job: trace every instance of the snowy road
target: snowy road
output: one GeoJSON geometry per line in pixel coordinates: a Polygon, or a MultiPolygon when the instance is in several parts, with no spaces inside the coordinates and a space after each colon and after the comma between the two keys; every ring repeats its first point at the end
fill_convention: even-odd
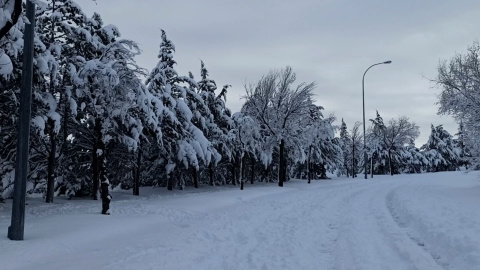
{"type": "MultiPolygon", "coordinates": [[[[480,184],[475,173],[446,173],[440,174],[386,177],[377,177],[373,179],[317,181],[310,185],[303,181],[291,181],[283,188],[262,184],[242,191],[230,188],[222,188],[199,193],[174,191],[174,195],[155,189],[142,190],[145,195],[139,198],[120,193],[114,195],[111,216],[98,215],[100,202],[82,201],[62,201],[54,205],[45,205],[32,202],[27,212],[26,242],[13,242],[0,237],[0,269],[225,269],[480,269],[480,203],[480,184]]],[[[0,209],[0,227],[5,233],[9,224],[8,205],[0,209]]]]}

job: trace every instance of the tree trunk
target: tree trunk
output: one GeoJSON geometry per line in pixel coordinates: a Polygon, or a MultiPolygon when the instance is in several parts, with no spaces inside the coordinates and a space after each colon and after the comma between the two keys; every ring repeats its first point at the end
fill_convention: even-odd
{"type": "Polygon", "coordinates": [[[213,164],[214,163],[210,162],[209,167],[209,182],[210,186],[215,186],[214,179],[214,175],[213,164]]]}
{"type": "Polygon", "coordinates": [[[100,182],[106,180],[105,152],[105,145],[103,141],[102,127],[102,123],[100,119],[96,117],[95,122],[94,130],[95,136],[93,150],[92,166],[93,170],[93,184],[92,197],[95,201],[98,199],[97,195],[99,188],[100,182]]]}
{"type": "Polygon", "coordinates": [[[324,162],[320,164],[320,171],[321,169],[320,173],[321,177],[320,175],[320,179],[330,179],[327,176],[326,171],[327,173],[326,169],[325,164],[324,162]]]}
{"type": "Polygon", "coordinates": [[[355,165],[356,167],[355,162],[355,147],[352,147],[352,178],[355,178],[355,165]]]}
{"type": "Polygon", "coordinates": [[[285,164],[284,162],[285,156],[284,158],[285,152],[284,154],[285,148],[285,143],[283,139],[282,139],[280,144],[279,155],[279,173],[278,186],[283,187],[284,182],[286,177],[284,168],[285,164]]]}
{"type": "Polygon", "coordinates": [[[244,165],[243,167],[245,157],[245,153],[243,151],[239,159],[239,175],[240,189],[243,190],[244,188],[244,165]]]}
{"type": "Polygon", "coordinates": [[[3,186],[3,182],[1,178],[0,181],[0,203],[5,203],[5,199],[3,195],[4,188],[3,186]]]}
{"type": "MultiPolygon", "coordinates": [[[[63,124],[63,143],[65,144],[67,143],[68,133],[68,128],[67,130],[68,122],[68,106],[69,108],[67,101],[68,103],[68,97],[67,99],[66,95],[62,94],[64,97],[64,107],[63,124]]],[[[65,149],[64,151],[66,151],[65,149]]]]}
{"type": "MultiPolygon", "coordinates": [[[[56,150],[56,136],[54,128],[55,128],[55,123],[53,119],[49,117],[47,121],[48,131],[50,139],[50,147],[51,147],[48,158],[47,171],[47,182],[46,203],[53,203],[54,192],[55,182],[55,172],[56,150]]],[[[52,96],[55,96],[55,81],[53,80],[54,76],[54,69],[52,69],[50,73],[49,91],[52,96]]],[[[50,30],[50,43],[52,46],[55,41],[54,32],[55,34],[55,24],[52,22],[50,30]]],[[[56,11],[55,1],[52,1],[52,13],[55,13],[56,11]]]]}
{"type": "Polygon", "coordinates": [[[311,147],[310,145],[307,159],[307,170],[308,184],[312,183],[311,182],[311,178],[310,165],[311,161],[310,163],[311,153],[311,147]]]}
{"type": "Polygon", "coordinates": [[[371,159],[371,178],[373,178],[374,170],[374,154],[373,152],[371,159]]]}
{"type": "Polygon", "coordinates": [[[137,156],[137,161],[136,168],[135,172],[134,181],[133,195],[139,196],[140,177],[141,169],[141,157],[142,155],[141,150],[141,146],[139,146],[137,156]]]}
{"type": "Polygon", "coordinates": [[[198,171],[196,167],[193,167],[192,171],[193,175],[193,179],[194,185],[195,188],[199,188],[198,177],[197,171],[198,173],[198,171]]]}
{"type": "Polygon", "coordinates": [[[55,180],[56,146],[56,136],[54,129],[55,123],[53,119],[49,118],[48,117],[47,123],[50,140],[50,146],[51,148],[49,152],[47,170],[47,186],[46,199],[46,203],[53,203],[54,195],[55,180]]]}
{"type": "MultiPolygon", "coordinates": [[[[98,147],[97,142],[98,138],[94,138],[93,142],[92,157],[92,165],[91,163],[92,171],[92,188],[91,193],[92,199],[96,200],[98,199],[97,195],[99,187],[99,175],[98,158],[97,153],[98,147]]],[[[97,128],[95,124],[95,132],[97,128]]]]}
{"type": "Polygon", "coordinates": [[[394,174],[394,168],[391,156],[391,151],[389,150],[388,154],[389,158],[390,172],[391,176],[395,175],[394,174]]]}
{"type": "Polygon", "coordinates": [[[236,185],[236,172],[235,165],[236,167],[235,157],[233,157],[232,160],[231,175],[232,173],[232,184],[235,185],[236,185]]]}
{"type": "Polygon", "coordinates": [[[251,168],[250,183],[253,184],[254,184],[255,168],[255,164],[256,160],[254,155],[252,153],[251,158],[251,168]]]}
{"type": "Polygon", "coordinates": [[[173,189],[173,182],[172,177],[173,179],[172,175],[173,177],[173,171],[171,171],[171,172],[167,174],[167,190],[168,190],[172,191],[173,189]]]}
{"type": "Polygon", "coordinates": [[[244,152],[242,160],[241,168],[242,174],[242,178],[245,182],[247,171],[247,166],[246,166],[248,155],[244,152]]]}

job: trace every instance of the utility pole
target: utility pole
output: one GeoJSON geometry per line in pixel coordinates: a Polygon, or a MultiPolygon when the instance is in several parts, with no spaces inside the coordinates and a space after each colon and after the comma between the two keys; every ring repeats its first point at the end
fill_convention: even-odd
{"type": "Polygon", "coordinates": [[[35,5],[31,0],[27,0],[26,5],[26,13],[29,23],[25,24],[24,43],[24,50],[22,74],[20,101],[20,111],[18,132],[16,164],[15,170],[14,191],[13,203],[12,208],[11,225],[8,229],[8,238],[12,240],[24,240],[24,234],[25,205],[26,191],[26,184],[28,167],[29,139],[31,115],[31,102],[32,90],[33,68],[34,31],[35,23],[35,5]]]}

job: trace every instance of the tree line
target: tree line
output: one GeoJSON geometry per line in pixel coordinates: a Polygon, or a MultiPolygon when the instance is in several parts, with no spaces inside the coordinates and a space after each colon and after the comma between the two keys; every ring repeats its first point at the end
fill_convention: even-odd
{"type": "MultiPolygon", "coordinates": [[[[122,39],[118,27],[104,23],[98,12],[89,17],[84,14],[80,6],[71,0],[49,0],[39,3],[36,11],[35,52],[29,170],[29,192],[44,193],[46,202],[53,202],[55,195],[97,197],[99,183],[108,179],[112,187],[131,188],[136,196],[141,186],[161,186],[171,189],[189,186],[234,184],[243,189],[245,182],[276,182],[280,187],[292,177],[308,179],[327,179],[327,172],[354,177],[361,172],[366,161],[369,165],[369,173],[377,174],[453,170],[466,164],[466,140],[456,140],[441,126],[433,127],[429,142],[419,150],[413,143],[419,134],[418,127],[405,116],[390,120],[386,125],[379,114],[373,119],[366,138],[368,160],[363,159],[362,136],[359,131],[359,124],[355,124],[349,132],[344,122],[338,127],[334,125],[335,116],[323,116],[323,109],[314,99],[315,83],[297,83],[295,73],[291,67],[271,71],[256,82],[245,85],[244,103],[240,112],[233,113],[226,106],[227,91],[231,86],[227,84],[220,86],[211,78],[204,62],[200,60],[198,80],[191,71],[188,75],[178,74],[175,68],[175,46],[162,29],[157,65],[148,71],[135,62],[135,57],[141,53],[136,41],[122,39]]],[[[17,23],[0,41],[0,199],[10,196],[13,183],[22,60],[23,32],[26,20],[22,13],[17,23]]],[[[468,121],[465,133],[471,132],[471,125],[468,121]]]]}

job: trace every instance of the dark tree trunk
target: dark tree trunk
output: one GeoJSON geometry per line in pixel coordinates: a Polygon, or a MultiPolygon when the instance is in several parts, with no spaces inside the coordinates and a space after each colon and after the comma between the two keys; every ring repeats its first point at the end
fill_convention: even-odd
{"type": "Polygon", "coordinates": [[[245,153],[244,152],[243,157],[241,161],[242,162],[240,166],[241,166],[242,178],[244,181],[246,178],[246,173],[247,165],[246,167],[247,154],[245,153]]]}
{"type": "MultiPolygon", "coordinates": [[[[53,203],[55,182],[56,144],[55,123],[53,119],[49,117],[47,121],[48,131],[50,139],[50,147],[51,147],[48,158],[47,173],[47,182],[46,203],[53,203]]],[[[55,81],[53,80],[54,76],[54,71],[53,68],[50,74],[49,91],[52,96],[55,96],[55,81]]],[[[50,43],[53,44],[55,40],[54,36],[55,28],[55,24],[52,22],[50,30],[50,43]]],[[[52,13],[55,13],[56,10],[55,1],[52,1],[52,13]]]]}
{"type": "Polygon", "coordinates": [[[391,156],[391,150],[389,150],[388,154],[389,158],[390,172],[391,176],[395,175],[394,174],[394,167],[391,156]]]}
{"type": "Polygon", "coordinates": [[[312,173],[310,170],[311,165],[310,162],[307,162],[307,172],[308,184],[309,184],[311,183],[312,173]]]}
{"type": "Polygon", "coordinates": [[[326,170],[325,165],[326,164],[322,163],[320,165],[320,179],[328,179],[327,175],[326,174],[326,170]]]}
{"type": "Polygon", "coordinates": [[[97,153],[98,147],[96,141],[96,139],[94,139],[93,147],[92,152],[92,165],[91,163],[92,171],[92,188],[91,193],[92,199],[96,200],[98,199],[97,194],[97,193],[99,186],[99,177],[98,158],[97,153]]]}
{"type": "Polygon", "coordinates": [[[133,195],[139,196],[140,179],[141,167],[141,158],[142,154],[141,151],[141,147],[138,148],[137,158],[136,171],[135,169],[134,182],[133,195]]]}
{"type": "Polygon", "coordinates": [[[279,155],[279,171],[278,186],[283,187],[286,177],[285,172],[286,172],[284,168],[285,164],[284,159],[285,161],[285,152],[284,154],[285,148],[285,143],[283,139],[282,139],[280,144],[279,155]]]}
{"type": "Polygon", "coordinates": [[[68,106],[69,108],[67,101],[68,103],[68,99],[65,94],[64,96],[63,94],[64,98],[64,107],[63,124],[63,143],[65,144],[67,143],[68,133],[68,116],[69,118],[68,111],[68,106]]]}
{"type": "Polygon", "coordinates": [[[236,167],[235,157],[233,157],[232,162],[231,172],[232,178],[232,184],[235,185],[237,184],[236,171],[235,165],[236,167]]]}
{"type": "Polygon", "coordinates": [[[355,147],[352,147],[352,178],[355,178],[355,165],[356,167],[355,160],[355,147]]]}
{"type": "Polygon", "coordinates": [[[244,182],[246,172],[245,168],[247,167],[244,165],[246,160],[246,155],[244,151],[239,160],[239,167],[240,189],[243,190],[244,188],[244,182]]]}
{"type": "Polygon", "coordinates": [[[168,190],[172,191],[173,189],[173,171],[171,171],[171,172],[167,174],[167,190],[168,190]]]}
{"type": "Polygon", "coordinates": [[[252,153],[251,158],[251,168],[250,183],[253,184],[254,184],[255,170],[255,166],[256,160],[254,155],[252,153]]]}
{"type": "Polygon", "coordinates": [[[197,168],[193,167],[192,171],[193,175],[193,179],[194,185],[195,188],[199,188],[198,177],[198,172],[197,168]]]}
{"type": "Polygon", "coordinates": [[[47,170],[47,186],[46,199],[46,203],[53,203],[54,195],[55,180],[56,150],[56,136],[54,129],[55,123],[53,119],[49,118],[48,117],[47,123],[50,140],[50,148],[51,148],[49,152],[47,170]]]}
{"type": "Polygon", "coordinates": [[[371,161],[371,178],[373,178],[374,170],[374,154],[372,154],[371,161]]]}
{"type": "Polygon", "coordinates": [[[93,178],[92,193],[92,197],[95,201],[98,199],[97,195],[99,188],[99,183],[103,180],[102,178],[106,179],[105,156],[105,146],[103,142],[102,123],[100,119],[96,117],[95,122],[94,130],[95,136],[92,155],[93,156],[92,160],[93,178]]]}
{"type": "Polygon", "coordinates": [[[13,13],[11,15],[11,22],[9,19],[1,29],[0,27],[0,39],[2,39],[17,22],[21,13],[22,13],[22,0],[15,0],[13,13]]]}
{"type": "Polygon", "coordinates": [[[209,170],[209,182],[210,186],[214,186],[215,185],[214,180],[214,175],[213,164],[211,161],[208,168],[209,170]]]}
{"type": "Polygon", "coordinates": [[[309,149],[307,161],[307,170],[308,184],[312,183],[311,182],[311,173],[310,169],[311,161],[310,163],[311,153],[311,147],[310,145],[309,149]]]}

